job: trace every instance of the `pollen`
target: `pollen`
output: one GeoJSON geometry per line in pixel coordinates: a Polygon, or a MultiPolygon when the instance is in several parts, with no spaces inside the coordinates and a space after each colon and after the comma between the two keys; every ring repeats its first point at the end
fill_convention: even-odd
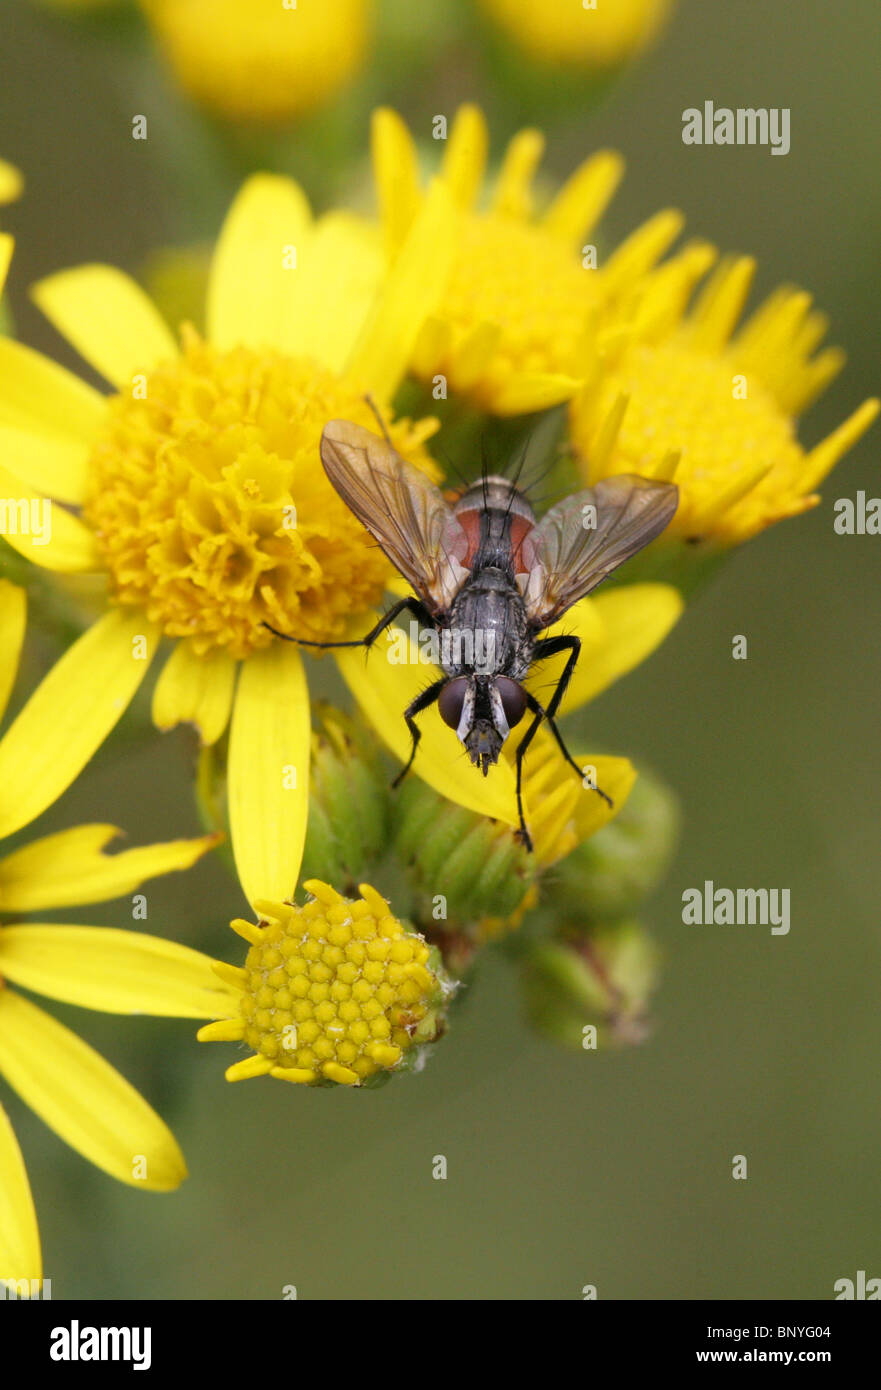
{"type": "MultiPolygon", "coordinates": [[[[94,447],[84,516],[96,532],[117,602],[138,606],[171,637],[188,637],[199,654],[219,647],[240,658],[273,640],[263,623],[311,641],[335,640],[345,636],[348,622],[377,604],[391,571],[387,560],[326,479],[319,456],[320,431],[331,418],[344,418],[378,430],[371,408],[355,388],[315,362],[248,348],[217,351],[186,328],[182,355],[133,380],[132,391],[112,397],[103,434],[94,447]]],[[[396,448],[418,466],[433,469],[421,446],[434,424],[399,422],[389,426],[396,448]]]]}
{"type": "Polygon", "coordinates": [[[265,903],[265,920],[246,934],[252,944],[245,963],[241,1002],[242,1038],[256,1056],[236,1066],[249,1068],[248,1074],[266,1071],[281,1079],[308,1084],[327,1082],[358,1085],[381,1071],[396,1070],[413,1042],[430,1041],[437,1033],[436,1011],[444,990],[431,965],[431,950],[422,937],[406,929],[392,914],[388,904],[370,885],[361,885],[359,899],[347,900],[323,883],[312,880],[305,885],[311,896],[304,906],[265,903]]]}

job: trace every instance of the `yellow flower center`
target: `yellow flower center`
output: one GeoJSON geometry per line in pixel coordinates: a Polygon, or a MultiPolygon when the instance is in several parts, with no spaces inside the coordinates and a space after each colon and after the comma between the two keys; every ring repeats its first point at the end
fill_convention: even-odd
{"type": "Polygon", "coordinates": [[[587,314],[600,295],[595,270],[585,269],[561,242],[538,227],[496,214],[466,218],[460,248],[441,311],[450,333],[449,359],[431,366],[424,374],[445,370],[453,387],[468,392],[480,405],[489,406],[514,373],[569,372],[572,366],[587,314]],[[472,335],[483,325],[495,325],[500,333],[495,347],[487,343],[479,361],[472,360],[479,343],[472,335]]]}
{"type": "MultiPolygon", "coordinates": [[[[218,352],[188,330],[180,359],[158,365],[128,394],[111,397],[106,429],[94,448],[85,516],[96,532],[118,602],[140,606],[169,636],[190,638],[197,653],[220,646],[239,658],[272,640],[263,622],[307,640],[335,640],[345,635],[348,621],[378,603],[391,570],[386,558],[329,484],[320,462],[319,439],[325,423],[340,417],[379,430],[371,409],[355,389],[312,361],[244,348],[218,352]]],[[[419,465],[433,467],[420,447],[428,429],[400,421],[390,427],[397,448],[419,465]]]]}
{"type": "Polygon", "coordinates": [[[261,940],[250,948],[245,967],[248,977],[241,1003],[245,1042],[280,1069],[290,1069],[290,1079],[310,1084],[323,1079],[355,1085],[381,1070],[395,1068],[414,1041],[429,1040],[437,1031],[432,1010],[441,999],[441,984],[428,965],[430,949],[421,936],[407,931],[391,914],[385,899],[367,885],[362,885],[360,900],[345,900],[321,882],[311,881],[305,886],[317,895],[303,907],[287,904],[271,904],[273,920],[261,922],[261,940]]]}
{"type": "MultiPolygon", "coordinates": [[[[735,513],[757,510],[777,517],[786,495],[791,499],[805,456],[795,436],[792,422],[753,373],[743,377],[734,353],[711,356],[692,349],[678,333],[660,345],[636,344],[602,380],[598,394],[586,410],[573,406],[572,437],[576,447],[589,464],[596,431],[623,391],[630,397],[614,447],[613,463],[605,466],[605,473],[632,472],[651,476],[669,450],[681,450],[681,460],[674,479],[680,488],[680,507],[669,529],[680,534],[695,534],[703,513],[730,489],[765,465],[774,465],[769,475],[732,508],[738,525],[745,519],[735,513]]],[[[791,505],[802,510],[798,499],[791,505]]]]}

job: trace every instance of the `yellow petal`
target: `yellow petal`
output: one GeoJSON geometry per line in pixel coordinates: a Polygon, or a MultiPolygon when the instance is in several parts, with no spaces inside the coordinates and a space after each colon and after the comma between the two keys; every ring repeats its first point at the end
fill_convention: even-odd
{"type": "Polygon", "coordinates": [[[0,860],[0,904],[4,913],[22,913],[105,901],[131,893],[145,880],[174,871],[187,869],[218,843],[219,836],[213,835],[154,844],[109,855],[102,852],[107,844],[122,832],[107,824],[85,824],[33,841],[0,860]]]}
{"type": "Polygon", "coordinates": [[[0,966],[3,976],[27,989],[64,1002],[111,1013],[213,1019],[237,1012],[238,996],[214,974],[209,956],[169,940],[120,929],[35,923],[0,928],[0,966]]]}
{"type": "Polygon", "coordinates": [[[615,818],[623,808],[635,783],[637,774],[631,762],[625,758],[586,754],[576,757],[576,761],[596,785],[611,798],[614,806],[610,807],[597,792],[583,786],[575,806],[575,819],[579,843],[587,838],[615,818]]]}
{"type": "Polygon", "coordinates": [[[548,409],[572,398],[581,387],[581,381],[563,374],[537,373],[513,373],[503,388],[493,399],[493,413],[508,416],[548,409]]]}
{"type": "Polygon", "coordinates": [[[2,656],[0,663],[0,719],[5,711],[16,677],[26,624],[26,595],[24,590],[5,579],[0,579],[0,652],[2,656]]]}
{"type": "MultiPolygon", "coordinates": [[[[441,674],[399,628],[382,634],[366,658],[363,649],[342,650],[336,654],[338,666],[361,710],[391,751],[404,764],[410,756],[411,739],[402,714],[407,705],[441,674]]],[[[443,797],[470,810],[514,825],[518,825],[514,773],[504,759],[484,777],[471,765],[466,752],[454,731],[443,724],[435,704],[415,718],[423,734],[410,775],[417,775],[443,797]]]]}
{"type": "Polygon", "coordinates": [[[0,837],[8,835],[32,821],[67,789],[123,714],[145,675],[158,641],[159,631],[140,614],[126,609],[110,611],[72,645],[49,672],[0,741],[0,837]]]}
{"type": "Polygon", "coordinates": [[[104,397],[73,374],[21,343],[0,336],[0,422],[35,432],[91,445],[105,420],[106,404],[104,397]]]}
{"type": "Polygon", "coordinates": [[[251,657],[243,664],[235,697],[230,734],[228,773],[229,818],[233,851],[242,888],[251,904],[259,897],[285,901],[295,892],[302,856],[308,811],[311,734],[309,695],[301,657],[296,646],[280,641],[251,657]]]}
{"type": "Polygon", "coordinates": [[[425,199],[375,303],[349,363],[349,374],[362,389],[369,390],[381,403],[389,400],[405,374],[423,323],[440,305],[452,265],[455,248],[457,218],[449,191],[442,182],[436,179],[425,199]]]}
{"type": "Polygon", "coordinates": [[[838,460],[853,446],[872,423],[881,409],[881,402],[876,398],[869,398],[816,447],[811,452],[806,458],[802,476],[799,481],[799,489],[802,494],[809,493],[824,479],[838,460]]]}
{"type": "Polygon", "coordinates": [[[395,254],[403,241],[416,213],[420,198],[418,162],[415,145],[408,128],[397,112],[389,108],[379,108],[373,113],[371,125],[371,154],[380,215],[388,254],[395,254]]]}
{"type": "Polygon", "coordinates": [[[0,458],[16,476],[38,492],[69,503],[80,504],[84,497],[90,451],[84,441],[37,433],[7,425],[0,425],[0,458]]]}
{"type": "Polygon", "coordinates": [[[233,202],[222,227],[211,267],[206,313],[208,338],[217,348],[228,349],[240,345],[258,348],[277,345],[289,320],[293,298],[297,292],[296,279],[302,272],[300,262],[312,220],[308,201],[298,185],[287,177],[258,173],[247,180],[233,202]],[[296,252],[296,266],[293,262],[292,250],[296,252]]]}
{"type": "Polygon", "coordinates": [[[198,730],[203,745],[213,745],[226,729],[231,709],[236,663],[226,652],[218,648],[200,656],[184,641],[179,641],[160,674],[154,693],[152,705],[153,721],[159,729],[167,730],[183,722],[192,722],[198,730]]]}
{"type": "Polygon", "coordinates": [[[517,133],[509,143],[497,177],[492,200],[492,209],[496,213],[514,218],[527,219],[531,216],[532,208],[531,184],[536,169],[544,152],[545,143],[543,133],[534,129],[523,129],[517,133]]]}
{"type": "Polygon", "coordinates": [[[156,1191],[174,1190],[186,1176],[185,1161],[172,1134],[138,1092],[111,1066],[75,1034],[10,989],[0,990],[0,1072],[28,1106],[60,1137],[86,1159],[122,1182],[156,1191]]]}
{"type": "Polygon", "coordinates": [[[0,1283],[5,1279],[29,1281],[42,1278],[42,1264],[39,1234],[33,1200],[22,1155],[7,1115],[0,1105],[0,1269],[3,1273],[0,1283]]]}
{"type": "Polygon", "coordinates": [[[62,573],[98,573],[104,566],[93,533],[75,515],[29,488],[21,479],[0,464],[0,534],[7,543],[27,559],[43,568],[62,573]]]}
{"type": "Polygon", "coordinates": [[[447,142],[442,163],[442,175],[457,204],[468,209],[473,203],[481,186],[486,166],[489,139],[486,121],[481,108],[472,104],[464,104],[457,110],[447,142]]]}
{"type": "Polygon", "coordinates": [[[585,161],[570,177],[557,194],[547,211],[543,220],[545,228],[568,243],[577,244],[582,236],[587,234],[600,218],[620,182],[624,172],[624,160],[614,151],[600,151],[585,161]]]}
{"type": "MultiPolygon", "coordinates": [[[[571,633],[582,638],[583,646],[579,661],[558,713],[562,715],[577,709],[647,658],[666,637],[683,611],[684,602],[678,590],[667,584],[645,583],[615,588],[575,605],[548,634],[571,633]],[[596,618],[602,622],[602,632],[597,632],[596,618]]],[[[544,701],[548,696],[548,670],[559,671],[563,666],[534,667],[527,685],[544,701]],[[538,673],[543,671],[543,687],[538,686],[538,673]]]]}
{"type": "Polygon", "coordinates": [[[133,377],[178,356],[177,345],[168,327],[149,297],[128,275],[112,266],[96,264],[59,272],[37,283],[32,289],[32,297],[45,315],[91,366],[122,392],[131,390],[133,377]]]}
{"type": "Polygon", "coordinates": [[[283,352],[312,358],[340,376],[343,372],[373,304],[385,271],[385,260],[378,228],[349,214],[333,213],[321,219],[304,243],[296,271],[288,272],[295,291],[287,313],[278,328],[278,345],[283,352]]]}
{"type": "Polygon", "coordinates": [[[23,190],[23,179],[19,170],[5,160],[0,160],[0,203],[7,203],[20,197],[23,190]]]}

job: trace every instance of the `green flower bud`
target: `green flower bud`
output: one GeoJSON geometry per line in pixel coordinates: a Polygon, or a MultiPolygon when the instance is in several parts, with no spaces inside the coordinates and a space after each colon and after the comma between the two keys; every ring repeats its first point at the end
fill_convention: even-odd
{"type": "Polygon", "coordinates": [[[338,884],[346,891],[352,891],[357,884],[369,876],[369,869],[386,852],[389,830],[390,801],[387,772],[373,740],[358,720],[320,702],[316,708],[318,725],[312,744],[309,816],[301,879],[318,879],[338,884]]]}
{"type": "Polygon", "coordinates": [[[671,791],[653,775],[641,769],[626,804],[616,818],[578,846],[556,869],[546,882],[546,898],[560,916],[578,922],[593,922],[619,919],[635,911],[662,877],[675,849],[679,827],[678,805],[671,791]]]}
{"type": "Polygon", "coordinates": [[[535,857],[528,854],[509,827],[488,820],[444,799],[416,777],[402,784],[391,809],[393,846],[400,861],[406,866],[416,902],[415,919],[426,924],[435,924],[437,933],[468,929],[481,918],[509,918],[521,905],[536,875],[535,857]]]}
{"type": "Polygon", "coordinates": [[[521,981],[526,1012],[535,1029],[552,1040],[567,1047],[591,1050],[601,1047],[632,1044],[642,1041],[648,1034],[648,1001],[656,985],[659,956],[657,945],[638,921],[628,920],[597,927],[578,940],[542,942],[531,945],[523,959],[521,981]]]}
{"type": "Polygon", "coordinates": [[[522,996],[532,1027],[564,1047],[591,1049],[643,1042],[649,1031],[648,1000],[656,985],[659,950],[641,923],[630,920],[598,927],[577,941],[546,941],[533,943],[521,963],[522,996]]]}

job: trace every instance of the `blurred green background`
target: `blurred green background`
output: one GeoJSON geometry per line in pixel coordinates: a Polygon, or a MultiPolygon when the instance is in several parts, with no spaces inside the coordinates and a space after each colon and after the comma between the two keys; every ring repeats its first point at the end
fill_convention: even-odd
{"type": "MultiPolygon", "coordinates": [[[[881,972],[878,723],[881,540],[834,534],[832,502],[861,488],[878,495],[878,426],[826,484],[823,506],[743,547],[654,658],[591,706],[584,726],[596,743],[650,762],[678,792],[685,812],[681,853],[646,917],[666,956],[653,1036],[644,1046],[613,1055],[557,1051],[525,1028],[510,967],[490,956],[452,1030],[423,1073],[374,1092],[295,1092],[266,1081],[227,1086],[221,1070],[235,1055],[227,1045],[197,1046],[188,1022],[108,1018],[54,1005],[51,1010],[99,1047],[164,1114],[184,1148],[192,1176],[175,1196],[150,1196],[115,1184],[66,1148],[4,1092],[28,1166],[42,1229],[45,1267],[56,1297],[275,1299],[292,1283],[302,1299],[577,1299],[590,1283],[602,1298],[831,1298],[836,1278],[881,1274],[881,1107],[878,1102],[881,972]],[[792,928],[787,938],[760,927],[682,926],[681,891],[708,878],[723,886],[790,887],[792,928]],[[749,660],[731,660],[732,635],[748,636],[749,660]],[[732,1155],[748,1156],[749,1180],[732,1181],[732,1155]],[[448,1157],[448,1180],[432,1180],[433,1155],[448,1157]]],[[[759,256],[758,294],[792,279],[813,291],[851,361],[801,431],[809,446],[878,386],[881,118],[876,97],[881,11],[860,1],[683,1],[659,44],[604,95],[546,105],[536,91],[505,91],[465,25],[463,6],[381,6],[388,41],[419,57],[412,65],[379,59],[330,120],[303,129],[286,161],[319,198],[334,191],[314,153],[319,141],[348,137],[363,160],[370,102],[389,100],[420,128],[465,97],[485,103],[497,144],[519,123],[542,123],[548,134],[547,168],[562,178],[590,149],[611,144],[627,156],[628,176],[603,227],[615,239],[661,205],[681,206],[690,232],[759,256]],[[718,105],[791,107],[792,153],[682,145],[681,111],[708,98],[718,105]]],[[[211,233],[250,154],[241,149],[218,171],[216,137],[112,24],[71,23],[21,0],[0,5],[0,152],[26,172],[27,197],[2,215],[19,239],[10,296],[23,338],[81,368],[25,301],[27,283],[59,267],[100,259],[135,270],[156,246],[211,233]],[[148,141],[131,140],[131,115],[147,112],[148,141]]],[[[36,830],[41,833],[88,819],[115,820],[135,843],[198,831],[189,791],[193,744],[183,732],[132,746],[114,739],[36,830]]],[[[149,928],[236,960],[239,948],[224,924],[244,906],[219,861],[148,886],[149,928]]],[[[126,902],[75,914],[75,920],[128,925],[126,902]]],[[[36,642],[18,692],[21,699],[53,654],[36,642]]]]}

